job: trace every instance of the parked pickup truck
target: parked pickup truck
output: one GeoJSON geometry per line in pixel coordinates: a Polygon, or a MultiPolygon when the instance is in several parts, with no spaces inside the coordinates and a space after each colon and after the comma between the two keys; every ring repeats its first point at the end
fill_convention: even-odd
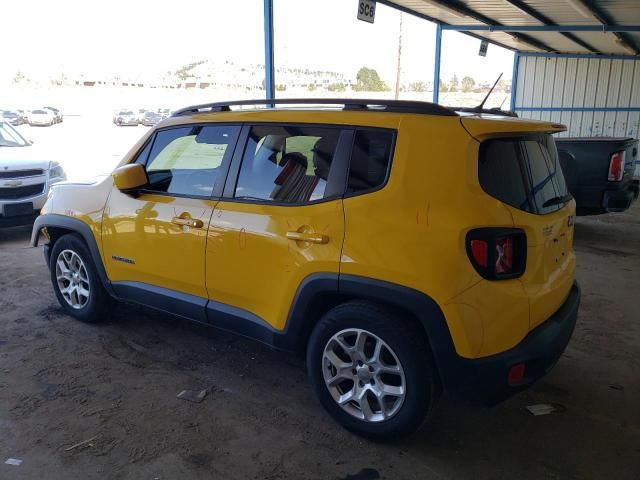
{"type": "Polygon", "coordinates": [[[591,138],[557,138],[556,143],[561,164],[569,190],[577,202],[577,215],[590,215],[611,212],[619,212],[627,210],[639,194],[639,180],[634,178],[635,165],[638,158],[638,140],[631,138],[595,137],[591,138]]]}

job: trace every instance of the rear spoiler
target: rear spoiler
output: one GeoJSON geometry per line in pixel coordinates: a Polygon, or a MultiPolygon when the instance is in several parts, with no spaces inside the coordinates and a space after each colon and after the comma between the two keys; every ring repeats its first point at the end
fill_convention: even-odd
{"type": "Polygon", "coordinates": [[[496,107],[492,108],[466,107],[449,107],[453,110],[457,112],[472,113],[477,113],[484,114],[482,113],[519,118],[516,112],[501,109],[496,107]]]}

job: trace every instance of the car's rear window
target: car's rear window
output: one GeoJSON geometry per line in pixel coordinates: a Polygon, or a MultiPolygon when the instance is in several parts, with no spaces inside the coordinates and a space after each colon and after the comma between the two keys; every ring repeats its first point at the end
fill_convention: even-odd
{"type": "Polygon", "coordinates": [[[563,207],[570,198],[559,162],[554,140],[550,134],[493,139],[483,142],[480,148],[479,169],[479,180],[482,187],[489,195],[507,204],[524,211],[540,214],[550,213],[563,207]]]}

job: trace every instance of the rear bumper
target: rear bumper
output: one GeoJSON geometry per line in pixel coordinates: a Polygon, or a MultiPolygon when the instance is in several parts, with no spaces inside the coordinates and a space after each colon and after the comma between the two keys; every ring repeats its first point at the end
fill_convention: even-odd
{"type": "Polygon", "coordinates": [[[575,327],[580,299],[580,288],[574,283],[566,300],[559,310],[546,321],[527,335],[521,343],[506,352],[479,359],[465,359],[458,356],[455,364],[444,368],[440,366],[445,394],[451,399],[473,404],[495,405],[516,393],[529,387],[552,369],[566,348],[575,327]],[[518,383],[510,384],[508,378],[510,368],[521,363],[525,364],[524,377],[518,383]]]}
{"type": "Polygon", "coordinates": [[[621,212],[627,210],[638,196],[639,189],[638,180],[628,180],[621,184],[611,183],[601,186],[587,187],[583,187],[575,194],[578,212],[580,214],[586,214],[614,212],[621,212]]]}
{"type": "Polygon", "coordinates": [[[619,212],[627,210],[630,207],[634,200],[638,198],[638,185],[637,181],[631,181],[623,189],[606,191],[603,200],[603,208],[608,212],[619,212]]]}

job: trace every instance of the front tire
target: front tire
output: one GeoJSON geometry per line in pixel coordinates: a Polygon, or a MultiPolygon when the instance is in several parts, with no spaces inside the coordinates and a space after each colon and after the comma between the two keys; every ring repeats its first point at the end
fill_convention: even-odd
{"type": "Polygon", "coordinates": [[[324,315],[312,332],[307,351],[307,370],[317,396],[324,408],[345,428],[358,435],[378,441],[388,441],[414,432],[423,424],[436,398],[436,389],[428,348],[419,331],[395,312],[368,302],[354,301],[337,306],[324,315]]]}
{"type": "Polygon", "coordinates": [[[53,246],[50,257],[50,271],[52,284],[58,301],[67,314],[79,320],[91,323],[100,321],[109,316],[113,305],[113,300],[103,286],[90,253],[84,241],[77,234],[67,234],[58,239],[53,246]]]}

